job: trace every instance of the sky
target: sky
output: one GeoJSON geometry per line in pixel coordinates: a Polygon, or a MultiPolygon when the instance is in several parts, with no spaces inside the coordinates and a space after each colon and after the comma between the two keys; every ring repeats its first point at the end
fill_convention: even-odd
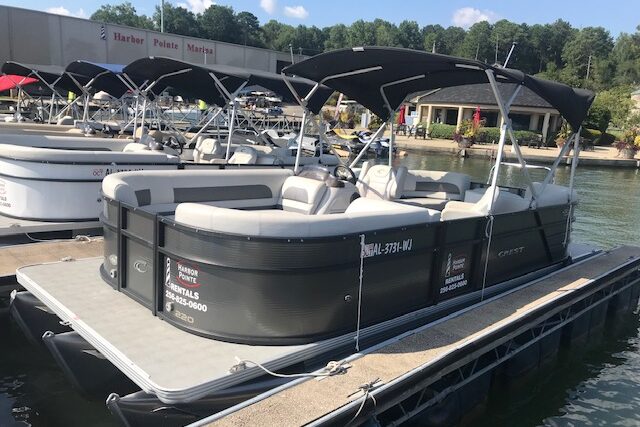
{"type": "MultiPolygon", "coordinates": [[[[486,0],[482,1],[462,0],[365,1],[347,0],[237,0],[233,1],[215,0],[164,0],[175,5],[182,6],[197,13],[202,11],[212,4],[231,6],[236,11],[248,11],[256,15],[263,24],[272,18],[292,25],[315,25],[319,27],[330,26],[339,23],[349,24],[355,20],[362,19],[370,21],[379,18],[398,23],[406,19],[418,21],[418,25],[439,24],[445,27],[455,25],[467,28],[476,22],[484,20],[491,22],[501,19],[507,19],[513,22],[531,24],[552,22],[559,18],[570,22],[574,27],[603,26],[615,37],[621,32],[633,33],[640,24],[640,0],[634,0],[509,0],[486,0]]],[[[66,0],[30,0],[28,8],[87,18],[104,3],[118,4],[125,1],[85,0],[81,2],[66,0]]],[[[151,15],[160,0],[130,0],[140,14],[151,15]]],[[[1,4],[19,7],[26,7],[23,0],[2,0],[1,4]]]]}

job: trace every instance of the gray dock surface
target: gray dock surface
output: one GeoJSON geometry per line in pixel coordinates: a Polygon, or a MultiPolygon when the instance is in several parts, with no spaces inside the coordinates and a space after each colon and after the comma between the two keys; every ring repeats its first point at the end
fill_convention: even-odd
{"type": "MultiPolygon", "coordinates": [[[[524,287],[429,327],[419,329],[385,345],[350,362],[351,366],[346,374],[333,376],[319,381],[310,379],[280,388],[276,393],[266,393],[249,406],[241,405],[228,411],[225,417],[212,416],[210,425],[221,426],[235,426],[258,425],[266,422],[270,425],[304,425],[312,423],[362,397],[362,393],[357,393],[360,386],[379,377],[381,385],[390,383],[411,372],[429,366],[481,338],[552,304],[561,297],[576,291],[612,270],[640,258],[640,247],[622,247],[612,251],[601,254],[542,279],[530,286],[524,287]]],[[[209,420],[205,420],[197,425],[203,425],[209,420]]]]}
{"type": "Polygon", "coordinates": [[[75,259],[90,258],[100,256],[103,252],[103,237],[93,237],[88,239],[77,239],[45,241],[41,242],[0,247],[0,278],[14,276],[17,269],[29,265],[75,259]]]}
{"type": "Polygon", "coordinates": [[[0,237],[11,236],[29,233],[35,233],[61,231],[71,231],[78,232],[84,230],[101,228],[102,224],[98,220],[94,221],[48,222],[27,220],[12,218],[0,215],[0,237]]]}

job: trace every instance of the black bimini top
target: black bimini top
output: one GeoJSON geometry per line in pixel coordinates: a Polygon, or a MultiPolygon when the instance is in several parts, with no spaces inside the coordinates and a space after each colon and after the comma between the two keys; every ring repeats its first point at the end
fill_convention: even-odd
{"type": "Polygon", "coordinates": [[[56,65],[41,65],[20,63],[12,61],[7,61],[2,66],[1,71],[5,74],[11,74],[26,77],[33,77],[42,80],[51,86],[60,88],[67,91],[75,92],[79,91],[78,86],[66,74],[64,68],[56,65]]]}
{"type": "MultiPolygon", "coordinates": [[[[104,64],[81,60],[77,60],[70,63],[65,69],[66,73],[70,74],[80,83],[85,86],[90,83],[90,88],[99,91],[103,91],[117,98],[122,97],[129,89],[118,76],[123,74],[124,65],[115,64],[104,64]]],[[[137,86],[143,82],[134,82],[137,86]]]]}
{"type": "MultiPolygon", "coordinates": [[[[210,65],[196,64],[165,57],[149,57],[137,60],[124,67],[124,73],[133,78],[139,79],[146,79],[151,82],[159,79],[163,87],[171,87],[185,95],[204,100],[209,103],[221,106],[227,103],[218,90],[210,73],[216,76],[230,93],[234,92],[244,84],[248,86],[260,86],[276,93],[282,97],[284,101],[292,102],[296,99],[287,86],[283,77],[279,74],[224,65],[210,65]]],[[[313,113],[318,113],[334,89],[322,85],[307,106],[313,113]]],[[[315,82],[300,78],[287,79],[301,95],[305,94],[314,86],[315,82]]]]}
{"type": "Polygon", "coordinates": [[[285,68],[283,72],[289,75],[301,76],[326,85],[357,101],[384,120],[388,120],[391,115],[402,103],[408,95],[423,91],[454,86],[482,83],[489,81],[485,70],[493,70],[497,82],[517,83],[529,88],[558,110],[567,121],[576,129],[582,123],[594,98],[593,92],[582,89],[575,89],[563,84],[534,77],[517,70],[495,67],[479,61],[400,48],[376,47],[361,47],[336,50],[321,54],[285,68]]]}

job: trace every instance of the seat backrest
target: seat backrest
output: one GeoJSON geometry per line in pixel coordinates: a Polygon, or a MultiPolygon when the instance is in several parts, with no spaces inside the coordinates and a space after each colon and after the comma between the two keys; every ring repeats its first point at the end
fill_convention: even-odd
{"type": "Polygon", "coordinates": [[[220,143],[218,139],[210,138],[203,138],[198,140],[194,149],[194,162],[198,163],[203,162],[208,162],[215,159],[223,158],[225,153],[225,149],[220,143]]]}
{"type": "Polygon", "coordinates": [[[407,173],[406,167],[399,167],[396,169],[390,166],[384,165],[374,165],[370,162],[366,162],[363,166],[357,183],[357,187],[361,196],[366,198],[384,200],[392,200],[400,197],[401,195],[407,173]]]}
{"type": "Polygon", "coordinates": [[[489,214],[492,196],[493,195],[494,200],[492,214],[502,214],[528,210],[529,208],[529,201],[518,195],[505,190],[501,190],[490,186],[486,188],[483,194],[475,203],[454,201],[448,202],[442,212],[442,220],[450,220],[470,217],[485,216],[489,214]]]}
{"type": "Polygon", "coordinates": [[[302,213],[307,215],[316,213],[324,196],[327,191],[327,187],[324,181],[298,176],[291,176],[285,180],[281,190],[279,204],[283,210],[288,211],[302,213]]]}
{"type": "Polygon", "coordinates": [[[246,145],[242,145],[237,147],[228,162],[230,164],[255,164],[258,158],[258,154],[256,150],[252,147],[246,145]]]}
{"type": "Polygon", "coordinates": [[[470,189],[471,181],[470,176],[462,173],[443,171],[428,171],[416,170],[408,172],[403,185],[402,197],[408,198],[417,197],[426,197],[447,200],[464,200],[466,191],[470,189]]]}
{"type": "MultiPolygon", "coordinates": [[[[560,205],[570,203],[574,203],[578,201],[578,197],[576,191],[574,190],[570,193],[569,188],[564,186],[549,184],[547,185],[541,194],[542,183],[538,182],[533,182],[533,186],[538,196],[536,203],[536,207],[543,207],[555,205],[560,205]]],[[[531,190],[527,187],[525,198],[530,201],[532,198],[531,190]]]]}

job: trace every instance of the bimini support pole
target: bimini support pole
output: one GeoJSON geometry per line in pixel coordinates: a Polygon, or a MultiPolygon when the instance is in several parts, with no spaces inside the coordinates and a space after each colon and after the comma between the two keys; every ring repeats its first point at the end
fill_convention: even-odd
{"type": "Polygon", "coordinates": [[[219,108],[198,131],[189,141],[189,143],[194,143],[197,139],[208,127],[223,111],[223,109],[219,108]]]}
{"type": "MultiPolygon", "coordinates": [[[[509,117],[509,112],[511,104],[521,89],[521,86],[518,86],[507,103],[504,102],[497,86],[494,74],[492,70],[485,70],[486,73],[495,98],[501,114],[504,119],[504,124],[502,129],[508,134],[524,175],[526,183],[530,190],[534,201],[538,198],[531,178],[529,172],[526,167],[526,162],[522,154],[518,143],[513,132],[511,121],[509,117]]],[[[496,160],[495,172],[499,171],[500,163],[496,160]]],[[[499,153],[501,162],[502,157],[502,153],[499,153]]],[[[496,173],[493,175],[497,177],[496,173]]],[[[491,203],[493,204],[493,198],[491,203]]]]}
{"type": "Polygon", "coordinates": [[[297,174],[299,171],[299,167],[302,150],[302,146],[304,138],[305,129],[308,116],[308,112],[307,108],[304,108],[303,113],[302,120],[298,137],[298,143],[295,162],[294,169],[294,174],[297,174]]]}
{"type": "Polygon", "coordinates": [[[579,143],[582,126],[580,126],[575,134],[574,138],[573,147],[573,155],[571,164],[571,168],[569,184],[569,192],[568,196],[569,210],[566,223],[564,240],[563,242],[565,246],[569,243],[570,231],[571,223],[571,219],[573,215],[573,208],[572,199],[575,175],[575,174],[579,160],[579,154],[580,148],[579,143]]]}
{"type": "Polygon", "coordinates": [[[235,125],[236,116],[237,108],[237,102],[233,98],[230,103],[231,105],[231,113],[228,120],[228,127],[227,144],[225,156],[225,162],[229,161],[233,133],[235,125]]]}
{"type": "Polygon", "coordinates": [[[394,123],[394,119],[393,115],[392,115],[389,126],[390,132],[389,146],[388,159],[388,166],[392,167],[393,157],[393,148],[395,145],[395,140],[394,123]]]}
{"type": "Polygon", "coordinates": [[[387,127],[387,122],[384,122],[369,139],[365,145],[362,148],[360,152],[357,156],[352,162],[349,167],[354,168],[362,157],[365,155],[369,147],[379,136],[383,134],[387,127]]]}

